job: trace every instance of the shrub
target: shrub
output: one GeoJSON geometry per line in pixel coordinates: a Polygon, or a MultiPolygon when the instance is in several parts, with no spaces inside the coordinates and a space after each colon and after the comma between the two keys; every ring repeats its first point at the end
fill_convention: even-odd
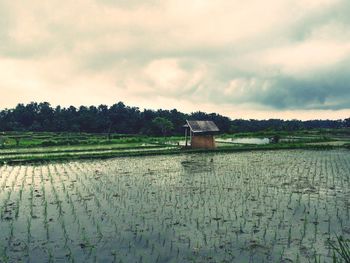
{"type": "Polygon", "coordinates": [[[45,140],[41,142],[41,145],[44,146],[56,146],[57,144],[57,142],[53,140],[45,140]]]}

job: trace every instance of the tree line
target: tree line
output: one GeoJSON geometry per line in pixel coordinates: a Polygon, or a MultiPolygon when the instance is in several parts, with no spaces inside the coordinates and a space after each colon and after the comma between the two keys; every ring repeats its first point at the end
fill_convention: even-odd
{"type": "Polygon", "coordinates": [[[264,120],[257,120],[231,119],[216,113],[194,112],[190,114],[182,113],[175,109],[171,110],[153,110],[147,109],[141,110],[137,107],[126,106],[123,102],[119,102],[111,106],[103,105],[96,106],[64,107],[59,106],[53,107],[47,102],[38,103],[32,102],[28,104],[18,104],[15,108],[0,110],[0,131],[34,131],[67,132],[109,133],[131,134],[160,135],[162,134],[173,135],[183,134],[183,125],[186,119],[195,120],[211,120],[215,122],[221,131],[225,133],[238,132],[254,132],[271,130],[280,131],[292,131],[308,129],[333,128],[339,128],[350,127],[350,118],[343,120],[313,120],[309,121],[291,120],[272,119],[264,120]]]}

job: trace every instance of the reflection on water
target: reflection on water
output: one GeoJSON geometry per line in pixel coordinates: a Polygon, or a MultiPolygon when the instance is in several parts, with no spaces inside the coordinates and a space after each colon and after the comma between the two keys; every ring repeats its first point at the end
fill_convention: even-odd
{"type": "Polygon", "coordinates": [[[209,172],[213,170],[213,157],[209,155],[189,155],[185,157],[185,158],[181,163],[182,167],[183,167],[185,172],[189,174],[198,173],[209,172]]]}
{"type": "Polygon", "coordinates": [[[268,138],[227,138],[225,139],[221,138],[216,140],[218,142],[234,143],[241,144],[257,144],[255,145],[269,144],[270,142],[268,138]]]}
{"type": "MultiPolygon", "coordinates": [[[[243,144],[253,144],[258,145],[269,144],[270,142],[269,138],[216,138],[215,141],[219,143],[224,143],[243,144]]],[[[185,140],[181,140],[179,141],[170,141],[166,142],[166,144],[182,146],[185,146],[185,140]]],[[[189,146],[190,145],[190,141],[188,141],[189,146]]]]}

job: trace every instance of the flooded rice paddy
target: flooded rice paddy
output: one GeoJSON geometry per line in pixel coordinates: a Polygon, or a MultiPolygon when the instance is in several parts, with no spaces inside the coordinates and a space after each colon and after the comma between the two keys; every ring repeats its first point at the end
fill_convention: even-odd
{"type": "Polygon", "coordinates": [[[350,152],[345,150],[327,151],[308,151],[294,150],[288,151],[231,153],[227,154],[202,154],[124,158],[99,161],[88,161],[0,167],[0,262],[180,262],[314,262],[315,256],[323,262],[332,262],[332,252],[327,241],[337,235],[350,236],[350,152]]]}
{"type": "Polygon", "coordinates": [[[270,142],[269,138],[252,138],[248,137],[250,138],[219,138],[215,140],[218,142],[223,142],[237,144],[251,144],[258,145],[269,144],[270,142]]]}

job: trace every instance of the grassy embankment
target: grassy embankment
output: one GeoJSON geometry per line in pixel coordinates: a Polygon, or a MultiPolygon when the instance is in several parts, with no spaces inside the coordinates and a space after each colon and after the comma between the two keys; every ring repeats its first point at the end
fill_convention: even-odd
{"type": "Polygon", "coordinates": [[[0,146],[0,163],[43,162],[43,161],[100,158],[107,158],[123,156],[136,156],[166,154],[191,153],[200,152],[220,152],[241,151],[264,150],[297,149],[319,149],[350,148],[350,135],[348,130],[315,130],[311,131],[300,131],[292,133],[282,132],[277,133],[270,131],[255,133],[241,133],[220,135],[219,138],[227,141],[218,143],[218,148],[214,150],[185,149],[180,145],[184,138],[180,136],[166,137],[150,137],[138,135],[128,135],[114,134],[109,138],[104,134],[68,133],[51,133],[47,132],[37,133],[16,133],[12,132],[0,134],[3,143],[0,146]],[[234,138],[268,138],[277,134],[280,138],[280,143],[274,144],[265,144],[259,145],[234,143],[234,138]]]}

